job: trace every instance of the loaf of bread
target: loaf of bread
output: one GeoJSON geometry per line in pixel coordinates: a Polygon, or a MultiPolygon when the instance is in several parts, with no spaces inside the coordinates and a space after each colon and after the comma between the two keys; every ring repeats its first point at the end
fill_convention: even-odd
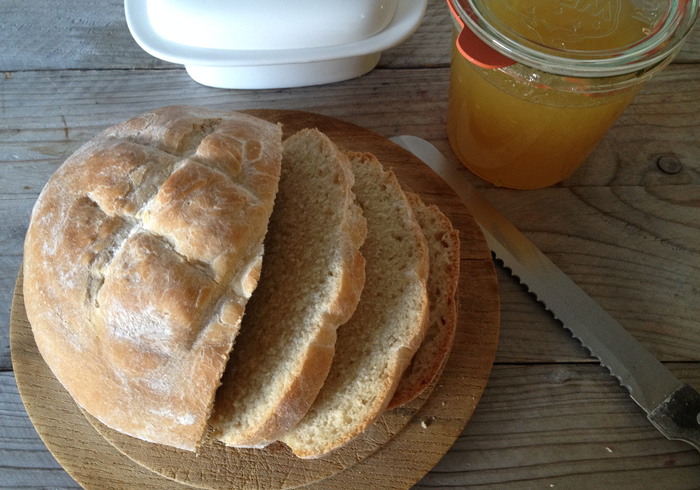
{"type": "Polygon", "coordinates": [[[50,368],[79,405],[109,427],[141,439],[194,451],[204,436],[213,401],[246,305],[260,275],[262,245],[278,186],[281,162],[281,130],[279,126],[239,113],[175,106],[159,109],[106,130],[74,153],[47,183],[34,208],[24,247],[24,296],[26,309],[39,350],[50,368]]]}
{"type": "Polygon", "coordinates": [[[423,339],[428,326],[428,300],[426,285],[429,267],[428,246],[400,185],[391,171],[385,171],[379,161],[371,154],[354,153],[349,155],[356,181],[353,188],[367,221],[368,234],[361,251],[366,261],[366,281],[356,312],[347,323],[339,327],[335,355],[330,372],[314,403],[299,424],[280,438],[299,456],[305,458],[318,457],[348,442],[367,428],[386,408],[403,373],[423,339]]]}
{"type": "Polygon", "coordinates": [[[317,458],[347,443],[369,427],[384,410],[408,402],[422,392],[439,373],[449,353],[456,326],[455,294],[459,271],[459,238],[448,219],[434,206],[426,206],[417,195],[403,192],[394,174],[369,153],[344,153],[319,130],[305,129],[283,141],[281,126],[245,114],[184,106],[161,108],[107,129],[74,153],[50,179],[34,206],[24,248],[24,302],[37,345],[48,366],[79,405],[108,427],[146,441],[195,452],[209,434],[231,447],[261,447],[280,439],[302,458],[317,458]]]}
{"type": "Polygon", "coordinates": [[[284,141],[282,171],[278,195],[265,242],[265,260],[259,285],[249,304],[217,397],[211,423],[219,440],[231,446],[263,446],[276,440],[299,421],[311,405],[327,376],[335,351],[336,329],[350,318],[356,308],[364,283],[364,260],[359,251],[367,232],[366,223],[351,191],[354,181],[348,160],[327,137],[317,130],[303,130],[284,141]]]}
{"type": "Polygon", "coordinates": [[[387,409],[391,409],[409,402],[422,393],[439,373],[450,352],[455,333],[457,316],[455,295],[459,278],[460,245],[458,232],[454,230],[450,221],[435,205],[427,206],[416,193],[406,192],[408,200],[428,243],[430,259],[430,269],[427,285],[430,307],[429,320],[430,326],[422,343],[404,374],[394,395],[387,409]]]}

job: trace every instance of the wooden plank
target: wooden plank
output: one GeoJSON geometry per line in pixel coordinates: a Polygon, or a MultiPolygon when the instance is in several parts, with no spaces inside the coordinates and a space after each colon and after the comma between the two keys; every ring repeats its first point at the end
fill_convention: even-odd
{"type": "MultiPolygon", "coordinates": [[[[521,192],[488,191],[487,195],[542,251],[658,357],[664,360],[697,360],[700,335],[697,325],[700,297],[697,293],[700,274],[700,216],[697,211],[697,204],[700,200],[700,186],[694,185],[643,187],[636,186],[559,188],[528,192],[528,199],[523,199],[521,192]],[[553,216],[545,212],[547,206],[555,206],[558,212],[553,216]]],[[[530,361],[566,353],[548,344],[555,339],[565,342],[559,333],[555,333],[556,322],[541,316],[535,318],[531,298],[529,303],[513,286],[499,276],[499,282],[502,286],[503,332],[499,353],[507,361],[530,361]],[[521,348],[525,341],[532,351],[521,348]]]]}
{"type": "Polygon", "coordinates": [[[451,14],[445,0],[429,0],[425,16],[420,26],[412,36],[401,44],[382,53],[378,68],[432,67],[443,66],[449,66],[452,41],[452,29],[453,23],[451,14]]]}
{"type": "MultiPolygon", "coordinates": [[[[623,488],[676,490],[700,487],[700,454],[686,443],[665,439],[647,420],[645,416],[604,368],[597,366],[575,364],[571,365],[495,365],[489,384],[472,419],[450,451],[415,488],[469,488],[520,489],[524,488],[609,489],[623,488]]],[[[700,387],[700,365],[670,364],[669,368],[680,377],[696,387],[700,387]]]]}
{"type": "Polygon", "coordinates": [[[39,488],[43,487],[62,488],[81,488],[61,467],[42,442],[27,415],[23,404],[18,392],[14,376],[11,372],[0,372],[0,475],[0,488],[39,488]]]}
{"type": "Polygon", "coordinates": [[[304,110],[346,119],[381,133],[422,128],[425,136],[444,136],[444,128],[448,86],[449,68],[437,69],[395,70],[377,70],[359,79],[318,87],[305,87],[283,90],[223,90],[205,87],[194,82],[181,70],[137,71],[106,70],[98,71],[20,72],[0,82],[0,141],[3,145],[1,160],[8,161],[62,156],[68,150],[65,142],[88,139],[98,130],[157,107],[173,104],[186,104],[235,109],[271,108],[304,110]],[[413,104],[409,113],[405,109],[408,100],[413,104]],[[22,147],[22,142],[33,142],[30,146],[22,147]]]}
{"type": "MultiPolygon", "coordinates": [[[[698,341],[696,312],[700,309],[698,296],[693,290],[700,266],[700,223],[696,204],[700,198],[700,117],[700,79],[693,65],[674,65],[649,83],[580,171],[565,182],[553,188],[525,192],[497,189],[469,174],[469,178],[548,255],[658,355],[667,360],[697,359],[698,341]],[[654,158],[663,153],[677,154],[684,166],[678,174],[666,175],[657,168],[654,158]],[[686,277],[685,287],[678,284],[677,277],[686,277]],[[550,213],[554,202],[559,211],[550,213]]],[[[179,103],[231,108],[296,108],[338,117],[388,136],[401,133],[416,134],[434,142],[458,166],[444,134],[448,69],[414,69],[397,71],[380,69],[358,80],[322,87],[275,91],[222,91],[197,85],[179,70],[133,72],[105,71],[43,73],[24,72],[0,82],[0,209],[5,217],[0,224],[0,257],[20,257],[29,214],[39,191],[64,158],[101,129],[158,106],[179,103]]],[[[504,332],[499,353],[503,360],[583,360],[582,352],[536,304],[516,286],[503,289],[504,332]]],[[[9,294],[19,266],[18,259],[10,259],[4,294],[9,294]]],[[[0,341],[6,342],[8,302],[0,314],[0,341]]],[[[7,353],[0,355],[0,368],[9,368],[7,353]]]]}
{"type": "MultiPolygon", "coordinates": [[[[0,161],[3,165],[3,173],[11,178],[13,193],[36,193],[55,166],[100,129],[160,106],[179,103],[236,109],[268,108],[305,110],[344,119],[388,136],[400,133],[414,134],[434,141],[456,162],[447,142],[445,130],[449,68],[432,69],[378,70],[362,78],[343,83],[285,90],[239,91],[223,91],[198,85],[180,70],[149,71],[23,72],[0,82],[0,161]],[[20,182],[19,178],[36,178],[35,182],[20,182]],[[29,161],[34,167],[22,169],[29,161]],[[404,110],[410,103],[411,111],[404,110]]],[[[687,185],[699,183],[700,141],[697,137],[700,132],[700,80],[696,65],[673,65],[649,82],[612,128],[581,169],[559,186],[631,186],[687,185]],[[671,175],[663,173],[655,163],[661,155],[672,155],[681,162],[680,172],[671,175]]],[[[485,188],[493,187],[474,177],[474,182],[485,188]]]]}
{"type": "MultiPolygon", "coordinates": [[[[182,66],[163,61],[148,54],[134,41],[128,29],[124,14],[124,4],[122,0],[112,0],[97,3],[86,0],[63,0],[58,11],[51,2],[44,0],[28,3],[17,0],[0,0],[3,27],[0,31],[0,45],[5,47],[0,53],[0,71],[11,72],[28,70],[105,69],[168,69],[182,66]]],[[[413,36],[400,45],[383,53],[379,67],[433,66],[449,64],[449,54],[451,34],[449,11],[443,0],[430,0],[423,23],[413,36]]]]}
{"type": "Polygon", "coordinates": [[[13,273],[18,272],[20,267],[22,258],[14,255],[6,256],[0,255],[0,271],[4,272],[0,275],[0,371],[10,370],[12,366],[10,353],[9,330],[11,303],[14,291],[16,276],[12,277],[13,273]]]}
{"type": "MultiPolygon", "coordinates": [[[[29,70],[104,69],[166,69],[180,66],[157,59],[144,52],[133,39],[126,24],[122,0],[111,0],[103,2],[92,2],[88,0],[62,0],[60,9],[55,9],[54,3],[47,0],[28,2],[20,0],[0,0],[3,27],[0,31],[0,71],[9,72],[29,70]]],[[[419,29],[404,43],[383,53],[379,66],[385,68],[427,66],[447,66],[449,62],[452,24],[449,12],[444,0],[429,0],[425,17],[419,29]]],[[[700,29],[695,28],[676,60],[680,63],[700,62],[700,29]]]]}
{"type": "Polygon", "coordinates": [[[131,68],[147,68],[170,67],[174,65],[153,58],[141,49],[130,35],[124,16],[123,0],[112,0],[101,2],[91,2],[84,0],[66,0],[61,2],[61,8],[57,9],[49,2],[23,2],[19,0],[1,0],[0,6],[3,16],[0,32],[0,43],[4,48],[0,53],[0,70],[8,72],[38,69],[75,69],[92,67],[131,68]]]}
{"type": "MultiPolygon", "coordinates": [[[[697,488],[700,484],[700,455],[685,443],[667,440],[655,430],[617,382],[600,366],[573,364],[551,365],[495,365],[488,385],[474,415],[456,443],[431,472],[415,488],[496,488],[512,489],[533,488],[666,489],[697,488]]],[[[4,484],[9,488],[76,488],[50,455],[32,427],[20,399],[11,373],[0,373],[0,447],[6,449],[0,460],[0,473],[16,479],[4,484]],[[28,465],[34,469],[30,477],[25,476],[28,465]]],[[[680,377],[696,387],[700,386],[700,365],[695,364],[670,364],[669,368],[680,377]]]]}

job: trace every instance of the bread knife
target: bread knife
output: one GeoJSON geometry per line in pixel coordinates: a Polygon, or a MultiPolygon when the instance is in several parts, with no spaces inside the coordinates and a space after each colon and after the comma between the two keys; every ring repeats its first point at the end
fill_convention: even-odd
{"type": "Polygon", "coordinates": [[[409,151],[425,163],[451,187],[469,209],[479,225],[493,254],[580,342],[596,358],[628,389],[631,397],[644,411],[653,425],[667,438],[685,441],[700,452],[700,394],[676,377],[611,316],[555,265],[503,215],[493,207],[445,157],[429,142],[415,136],[396,136],[390,140],[409,151]]]}

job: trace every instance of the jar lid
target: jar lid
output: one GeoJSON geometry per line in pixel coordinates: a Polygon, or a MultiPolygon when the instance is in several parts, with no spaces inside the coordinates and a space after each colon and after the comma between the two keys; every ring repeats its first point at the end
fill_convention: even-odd
{"type": "Polygon", "coordinates": [[[608,76],[628,73],[661,63],[676,53],[690,31],[698,15],[698,0],[448,0],[463,23],[477,36],[495,50],[514,60],[542,70],[565,75],[586,76],[608,76]]]}

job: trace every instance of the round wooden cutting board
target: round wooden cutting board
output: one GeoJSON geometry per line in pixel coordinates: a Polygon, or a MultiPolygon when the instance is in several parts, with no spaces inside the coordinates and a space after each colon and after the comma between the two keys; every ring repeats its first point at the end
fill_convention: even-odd
{"type": "Polygon", "coordinates": [[[285,137],[303,128],[316,127],[328,135],[341,149],[374,153],[387,169],[391,168],[405,189],[418,193],[426,204],[435,204],[448,216],[460,234],[461,247],[460,278],[458,289],[458,324],[452,351],[438,380],[416,400],[404,406],[388,411],[366,432],[344,447],[318,460],[300,460],[279,442],[263,450],[238,450],[213,442],[206,443],[199,454],[143,442],[111,430],[80,410],[53,375],[38,352],[24,308],[21,272],[16,285],[12,308],[10,338],[13,364],[19,390],[30,418],[48,448],[72,477],[85,488],[295,488],[409,488],[434,466],[452,445],[473,413],[489,377],[497,346],[500,307],[496,277],[490,253],[477,224],[456,195],[432,170],[408,152],[379,135],[363,128],[329,117],[297,111],[257,110],[248,112],[270,121],[282,123],[285,137]]]}

